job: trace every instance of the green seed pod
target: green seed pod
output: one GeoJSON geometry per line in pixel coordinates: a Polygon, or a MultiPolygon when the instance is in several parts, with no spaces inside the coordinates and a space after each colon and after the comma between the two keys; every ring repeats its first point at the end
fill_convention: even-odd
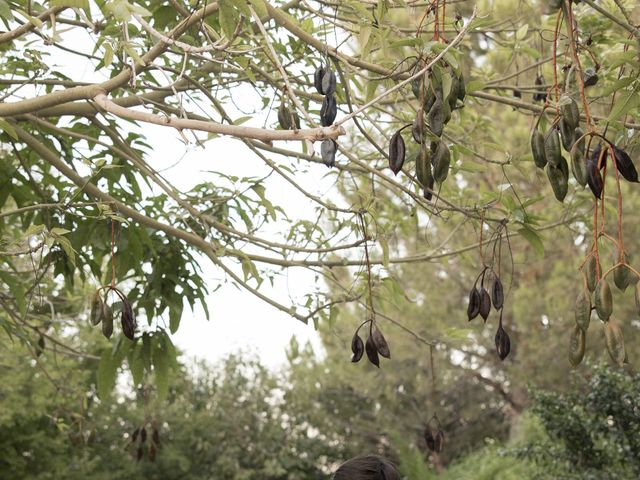
{"type": "Polygon", "coordinates": [[[622,331],[617,323],[614,319],[610,319],[604,326],[605,340],[607,350],[612,360],[617,364],[622,367],[626,360],[627,356],[622,331]]]}
{"type": "Polygon", "coordinates": [[[591,255],[587,260],[584,266],[583,272],[584,272],[586,277],[588,290],[591,292],[595,291],[599,278],[597,274],[597,263],[595,255],[591,255]]]}
{"type": "Polygon", "coordinates": [[[533,158],[535,165],[539,168],[544,168],[547,164],[547,160],[545,155],[544,138],[543,134],[536,129],[533,130],[531,137],[531,146],[533,158]]]}
{"type": "Polygon", "coordinates": [[[558,201],[562,202],[566,196],[568,189],[568,167],[565,160],[561,157],[560,163],[557,167],[550,164],[547,165],[546,169],[548,178],[555,196],[558,201]]]}
{"type": "Polygon", "coordinates": [[[445,109],[441,94],[437,94],[435,101],[429,111],[427,117],[427,119],[430,129],[434,135],[440,137],[442,134],[445,121],[445,109]]]}
{"type": "Polygon", "coordinates": [[[588,292],[583,289],[582,288],[576,299],[574,312],[575,316],[575,320],[576,326],[586,332],[590,324],[591,310],[592,309],[590,296],[588,292]]]}
{"type": "Polygon", "coordinates": [[[451,77],[452,79],[451,89],[447,99],[447,101],[450,107],[450,109],[454,109],[457,103],[458,97],[459,84],[460,82],[458,78],[453,73],[451,77]]]}
{"type": "Polygon", "coordinates": [[[559,124],[562,144],[562,147],[566,150],[564,151],[570,152],[574,142],[574,129],[568,122],[565,117],[561,117],[559,124]]]}
{"type": "Polygon", "coordinates": [[[92,297],[90,318],[91,324],[95,326],[101,322],[103,318],[103,301],[100,295],[100,291],[96,291],[92,297]]]}
{"type": "Polygon", "coordinates": [[[108,339],[110,338],[113,332],[114,326],[113,312],[108,304],[104,303],[102,307],[103,316],[102,327],[102,332],[104,336],[108,339]]]}
{"type": "Polygon", "coordinates": [[[557,127],[552,127],[547,133],[544,140],[545,154],[546,159],[549,164],[557,167],[560,164],[562,156],[561,153],[561,145],[557,127]]]}
{"type": "Polygon", "coordinates": [[[438,145],[432,159],[433,167],[433,175],[436,182],[440,184],[447,178],[450,164],[450,151],[445,142],[441,140],[438,145]]]}
{"type": "Polygon", "coordinates": [[[580,115],[578,105],[574,99],[565,94],[561,99],[560,112],[562,116],[566,121],[571,130],[573,130],[578,127],[580,119],[580,115]]]}
{"type": "Polygon", "coordinates": [[[423,188],[431,188],[433,182],[433,178],[429,156],[429,154],[426,148],[421,148],[416,157],[416,178],[417,180],[423,188]]]}
{"type": "Polygon", "coordinates": [[[572,173],[578,184],[582,186],[582,187],[586,186],[588,179],[588,173],[587,169],[586,160],[584,157],[584,151],[579,148],[579,145],[575,145],[571,150],[571,165],[572,173]]]}
{"type": "MultiPolygon", "coordinates": [[[[615,268],[613,272],[614,278],[614,283],[618,289],[624,292],[628,286],[630,282],[630,271],[627,265],[626,256],[621,260],[626,263],[615,268]]],[[[618,253],[615,260],[616,264],[621,258],[621,255],[618,253]]]]}
{"type": "Polygon", "coordinates": [[[607,321],[611,316],[613,308],[613,302],[611,289],[606,279],[601,279],[597,284],[594,295],[596,312],[603,321],[607,321]]]}
{"type": "Polygon", "coordinates": [[[583,359],[585,351],[586,339],[585,331],[581,329],[577,326],[574,326],[573,330],[570,337],[569,349],[569,353],[568,355],[570,363],[574,368],[580,364],[583,359]]]}

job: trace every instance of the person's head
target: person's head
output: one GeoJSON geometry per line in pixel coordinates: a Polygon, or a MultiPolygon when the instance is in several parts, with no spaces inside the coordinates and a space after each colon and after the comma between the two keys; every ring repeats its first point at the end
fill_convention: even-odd
{"type": "Polygon", "coordinates": [[[347,461],[338,468],[333,477],[333,480],[401,480],[400,474],[394,465],[385,459],[375,455],[363,455],[351,459],[347,461]]]}

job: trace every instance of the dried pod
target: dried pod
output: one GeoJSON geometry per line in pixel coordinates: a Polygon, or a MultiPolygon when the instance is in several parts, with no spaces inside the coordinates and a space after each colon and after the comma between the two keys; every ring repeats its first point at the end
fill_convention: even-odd
{"type": "Polygon", "coordinates": [[[587,172],[587,182],[592,192],[596,198],[600,199],[602,196],[602,192],[604,187],[603,182],[602,176],[597,166],[597,163],[594,163],[590,157],[586,162],[587,172]]]}
{"type": "Polygon", "coordinates": [[[566,117],[561,117],[559,124],[560,135],[561,135],[562,146],[567,152],[571,151],[574,141],[574,127],[564,118],[566,117]]]}
{"type": "Polygon", "coordinates": [[[486,321],[490,313],[491,305],[491,299],[489,294],[486,289],[482,286],[479,293],[480,297],[480,315],[486,323],[486,321]]]}
{"type": "Polygon", "coordinates": [[[598,81],[598,76],[594,68],[588,67],[584,72],[583,77],[583,81],[584,87],[588,87],[596,85],[598,81]]]}
{"type": "Polygon", "coordinates": [[[132,443],[136,442],[137,439],[140,432],[140,426],[133,431],[131,441],[132,443]]]}
{"type": "Polygon", "coordinates": [[[122,330],[124,335],[131,340],[134,340],[135,332],[137,326],[136,321],[130,302],[124,297],[122,300],[122,307],[121,322],[122,330]]]}
{"type": "Polygon", "coordinates": [[[637,183],[638,181],[638,173],[632,160],[625,150],[613,145],[616,167],[619,172],[628,182],[637,183]]]}
{"type": "Polygon", "coordinates": [[[336,77],[333,71],[328,67],[324,68],[324,73],[321,80],[322,94],[329,96],[335,93],[336,87],[336,77]]]}
{"type": "Polygon", "coordinates": [[[137,451],[136,458],[138,462],[143,458],[144,452],[142,445],[140,445],[139,447],[138,445],[137,451]]]}
{"type": "Polygon", "coordinates": [[[427,119],[431,132],[435,135],[439,137],[442,135],[446,115],[445,114],[445,110],[444,103],[442,99],[442,94],[437,91],[435,100],[428,113],[427,119]]]}
{"type": "Polygon", "coordinates": [[[405,145],[403,137],[401,135],[401,128],[392,136],[390,141],[389,148],[389,168],[393,171],[396,176],[400,170],[401,170],[405,160],[405,145]]]}
{"type": "Polygon", "coordinates": [[[326,139],[322,141],[320,151],[321,149],[321,157],[324,164],[329,168],[335,166],[335,158],[337,150],[337,143],[332,139],[326,139]]]}
{"type": "Polygon", "coordinates": [[[103,301],[98,290],[92,295],[90,318],[91,324],[95,326],[101,322],[102,318],[102,307],[103,301]]]}
{"type": "Polygon", "coordinates": [[[608,150],[606,147],[603,152],[602,144],[598,144],[593,150],[590,155],[589,158],[593,163],[597,165],[601,171],[606,165],[608,157],[608,150]]]}
{"type": "Polygon", "coordinates": [[[371,333],[371,337],[374,344],[378,353],[382,356],[386,358],[390,359],[390,350],[387,342],[383,335],[379,329],[375,324],[371,333]]]}
{"type": "Polygon", "coordinates": [[[626,361],[627,356],[622,331],[616,321],[611,319],[605,323],[604,328],[606,348],[612,360],[621,367],[626,361]]]}
{"type": "Polygon", "coordinates": [[[371,336],[369,336],[365,344],[365,350],[368,358],[370,362],[374,365],[379,368],[379,358],[377,349],[375,345],[371,336]]]}
{"type": "Polygon", "coordinates": [[[592,308],[590,296],[588,292],[584,289],[581,289],[576,299],[574,308],[575,320],[576,326],[586,332],[588,329],[590,322],[591,312],[592,308]]]}
{"type": "Polygon", "coordinates": [[[545,155],[544,140],[544,136],[537,128],[532,131],[531,140],[531,146],[533,158],[535,165],[539,168],[543,168],[547,165],[547,160],[545,155]]]}
{"type": "Polygon", "coordinates": [[[545,83],[544,78],[540,75],[538,75],[535,80],[535,84],[538,88],[539,87],[537,92],[533,94],[533,101],[536,102],[544,102],[546,99],[546,95],[547,97],[546,91],[543,90],[542,87],[545,83]]]}
{"type": "Polygon", "coordinates": [[[580,119],[580,114],[579,110],[578,105],[574,99],[565,94],[566,95],[562,95],[561,101],[560,110],[562,116],[568,124],[571,130],[573,130],[578,127],[580,119]]]}
{"type": "Polygon", "coordinates": [[[585,264],[584,269],[585,277],[586,275],[587,286],[590,292],[594,292],[596,288],[599,278],[597,270],[597,260],[595,255],[590,255],[585,264]]]}
{"type": "Polygon", "coordinates": [[[498,329],[495,336],[495,344],[497,353],[501,360],[503,360],[509,355],[510,351],[510,339],[507,333],[504,329],[502,323],[502,318],[501,316],[498,329]]]}
{"type": "Polygon", "coordinates": [[[283,99],[278,109],[278,122],[281,129],[287,130],[296,129],[300,129],[300,119],[297,113],[286,106],[286,105],[283,99]]]}
{"type": "Polygon", "coordinates": [[[102,318],[103,316],[102,325],[102,332],[104,336],[108,339],[110,338],[113,332],[114,327],[114,323],[113,312],[110,306],[105,302],[102,307],[102,318]]]}
{"type": "Polygon", "coordinates": [[[491,289],[491,293],[492,301],[493,305],[496,310],[500,310],[503,306],[504,302],[504,291],[502,283],[499,277],[494,276],[491,289]]]}
{"type": "Polygon", "coordinates": [[[459,80],[455,74],[451,76],[452,83],[449,94],[447,98],[447,102],[450,109],[454,109],[456,106],[458,98],[459,80]]]}
{"type": "Polygon", "coordinates": [[[441,453],[443,449],[444,443],[444,434],[441,428],[435,430],[429,426],[427,426],[424,433],[424,437],[427,448],[431,451],[435,453],[441,453]]]}
{"type": "Polygon", "coordinates": [[[36,357],[40,357],[44,352],[46,347],[46,344],[45,339],[43,335],[40,335],[38,340],[35,346],[35,353],[36,357]]]}
{"type": "Polygon", "coordinates": [[[440,184],[447,178],[450,164],[450,150],[444,141],[440,140],[432,157],[433,175],[435,181],[440,184]]]}
{"type": "MultiPolygon", "coordinates": [[[[427,201],[431,201],[435,184],[435,180],[431,174],[428,179],[429,183],[425,185],[423,185],[423,196],[427,201]]],[[[429,172],[431,172],[430,167],[429,168],[429,172]]]]}
{"type": "Polygon", "coordinates": [[[462,72],[461,71],[458,81],[457,98],[463,103],[466,95],[466,84],[464,76],[462,72]]]}
{"type": "MultiPolygon", "coordinates": [[[[579,144],[584,142],[578,142],[572,147],[570,156],[571,158],[571,167],[573,175],[578,184],[584,187],[588,181],[588,173],[587,166],[584,155],[584,147],[579,144]]],[[[575,138],[579,138],[578,133],[581,129],[576,129],[575,134],[575,138]]]]}
{"type": "Polygon", "coordinates": [[[422,109],[419,109],[413,123],[412,128],[412,136],[415,142],[419,144],[423,143],[422,142],[424,125],[424,117],[422,109]]]}
{"type": "Polygon", "coordinates": [[[416,178],[420,185],[424,188],[431,188],[433,185],[433,177],[431,169],[431,165],[428,152],[426,148],[421,147],[416,158],[416,178]]]}
{"type": "Polygon", "coordinates": [[[585,350],[586,338],[585,331],[580,328],[576,325],[574,327],[570,337],[569,350],[568,355],[570,364],[574,367],[580,364],[584,356],[585,350]]]}
{"type": "Polygon", "coordinates": [[[469,322],[470,321],[477,317],[480,313],[481,299],[480,293],[475,286],[471,290],[469,294],[469,300],[467,312],[469,322]]]}
{"type": "Polygon", "coordinates": [[[616,256],[616,260],[624,263],[615,268],[613,272],[614,279],[614,283],[618,289],[624,292],[628,286],[630,282],[630,271],[627,265],[626,255],[621,255],[619,251],[616,256]]]}
{"type": "Polygon", "coordinates": [[[351,349],[353,354],[351,362],[356,363],[360,361],[364,353],[365,348],[364,343],[356,331],[352,339],[351,345],[351,349]]]}
{"type": "Polygon", "coordinates": [[[559,166],[555,166],[549,163],[546,168],[547,176],[555,196],[558,201],[562,202],[566,196],[568,189],[568,166],[565,159],[561,157],[559,166]]]}
{"type": "Polygon", "coordinates": [[[560,164],[562,156],[561,151],[561,145],[558,130],[556,127],[551,127],[545,136],[544,142],[545,156],[549,165],[554,165],[552,166],[558,167],[560,164]]]}
{"type": "Polygon", "coordinates": [[[607,321],[611,316],[613,308],[613,302],[611,289],[606,279],[602,278],[598,283],[594,292],[595,308],[598,315],[603,321],[607,321]]]}
{"type": "Polygon", "coordinates": [[[328,126],[332,125],[337,115],[337,107],[336,100],[334,95],[329,95],[324,98],[320,112],[321,126],[328,126]]]}
{"type": "Polygon", "coordinates": [[[325,67],[321,65],[316,70],[314,74],[314,85],[316,89],[319,94],[324,95],[324,92],[322,88],[322,80],[324,76],[325,72],[325,67]]]}
{"type": "Polygon", "coordinates": [[[148,453],[149,458],[151,461],[155,461],[156,457],[156,447],[152,442],[149,446],[148,453]]]}

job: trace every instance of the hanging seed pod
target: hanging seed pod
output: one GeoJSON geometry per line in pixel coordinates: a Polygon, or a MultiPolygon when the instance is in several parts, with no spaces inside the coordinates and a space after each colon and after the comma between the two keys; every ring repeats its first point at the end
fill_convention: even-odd
{"type": "Polygon", "coordinates": [[[103,301],[98,290],[92,295],[91,307],[90,320],[92,325],[95,326],[101,322],[102,318],[102,307],[103,301]]]}
{"type": "Polygon", "coordinates": [[[316,70],[314,74],[314,85],[316,89],[319,94],[323,95],[325,94],[322,87],[322,81],[325,74],[325,67],[321,65],[316,70]]]}
{"type": "Polygon", "coordinates": [[[576,298],[574,311],[575,317],[575,322],[577,327],[586,332],[589,327],[592,307],[591,302],[590,296],[586,290],[582,289],[581,290],[576,298]]]}
{"type": "Polygon", "coordinates": [[[280,128],[286,130],[296,129],[300,129],[300,119],[296,112],[292,111],[291,109],[286,106],[283,100],[279,107],[278,112],[278,120],[280,128]]]}
{"type": "Polygon", "coordinates": [[[537,92],[533,94],[533,101],[536,102],[544,102],[546,99],[546,92],[542,91],[542,87],[545,83],[544,78],[540,75],[538,75],[535,80],[535,84],[538,88],[539,87],[537,92]]]}
{"type": "Polygon", "coordinates": [[[570,363],[574,368],[580,364],[583,359],[585,351],[586,338],[585,331],[580,328],[576,325],[574,327],[570,337],[569,350],[568,355],[570,363]]]}
{"type": "Polygon", "coordinates": [[[109,340],[113,332],[114,327],[114,323],[113,312],[111,308],[108,304],[104,303],[102,307],[102,332],[104,336],[109,340]]]}
{"type": "Polygon", "coordinates": [[[466,84],[464,76],[462,72],[461,71],[459,78],[457,93],[458,100],[459,99],[463,103],[466,95],[466,84]]]}
{"type": "Polygon", "coordinates": [[[371,336],[369,336],[365,344],[365,350],[369,361],[374,365],[379,368],[379,358],[377,349],[373,341],[371,336]]]}
{"type": "Polygon", "coordinates": [[[390,359],[390,350],[387,342],[383,335],[379,329],[375,324],[371,334],[372,341],[375,346],[378,353],[385,358],[390,359]]]}
{"type": "Polygon", "coordinates": [[[160,441],[160,437],[158,429],[155,427],[153,427],[152,432],[152,440],[155,445],[159,445],[160,441]]]}
{"type": "Polygon", "coordinates": [[[580,119],[580,114],[578,106],[574,99],[565,94],[561,98],[560,112],[562,116],[568,124],[571,130],[573,130],[578,127],[580,119]]]}
{"type": "Polygon", "coordinates": [[[389,148],[389,167],[396,176],[400,170],[401,170],[405,160],[405,145],[403,137],[401,135],[401,128],[392,136],[390,141],[389,148]]]}
{"type": "Polygon", "coordinates": [[[143,458],[144,452],[142,445],[140,445],[137,450],[136,457],[137,462],[138,462],[143,458]]]}
{"type": "Polygon", "coordinates": [[[598,315],[603,321],[607,321],[610,317],[612,313],[613,305],[612,293],[609,285],[606,279],[602,278],[598,283],[594,292],[595,308],[598,315]]]}
{"type": "Polygon", "coordinates": [[[140,429],[140,442],[142,443],[146,442],[147,436],[147,432],[145,427],[142,427],[141,431],[140,429]]]}
{"type": "Polygon", "coordinates": [[[502,323],[502,314],[501,316],[498,329],[495,336],[495,344],[497,353],[501,360],[503,360],[509,355],[510,351],[510,339],[507,333],[504,329],[502,323]]]}
{"type": "Polygon", "coordinates": [[[134,340],[135,332],[137,326],[136,321],[130,302],[126,298],[122,298],[122,305],[121,324],[122,330],[124,335],[131,340],[134,340]]]}
{"type": "Polygon", "coordinates": [[[573,175],[576,180],[578,184],[584,187],[588,181],[588,174],[587,165],[584,156],[584,151],[580,149],[578,145],[574,145],[571,150],[571,167],[573,175]]]}
{"type": "Polygon", "coordinates": [[[428,184],[423,186],[423,196],[427,201],[431,201],[435,184],[435,180],[431,174],[430,166],[428,171],[429,171],[430,175],[428,179],[429,183],[428,184]]]}
{"type": "Polygon", "coordinates": [[[531,146],[533,158],[535,165],[539,168],[544,168],[547,163],[544,144],[545,146],[544,138],[543,134],[536,128],[532,131],[531,140],[531,146]]]}
{"type": "Polygon", "coordinates": [[[427,149],[422,145],[417,155],[416,160],[416,178],[419,183],[423,188],[427,187],[428,188],[433,185],[433,179],[431,169],[431,164],[429,159],[429,155],[427,149]]]}
{"type": "Polygon", "coordinates": [[[431,132],[439,138],[442,134],[445,121],[444,103],[442,99],[442,94],[437,91],[435,100],[428,113],[427,119],[431,132]]]}
{"type": "Polygon", "coordinates": [[[139,427],[135,429],[132,434],[131,443],[135,443],[137,439],[140,432],[140,427],[139,427]]]}
{"type": "Polygon", "coordinates": [[[617,169],[622,176],[629,182],[634,183],[638,183],[638,173],[632,160],[625,150],[613,145],[614,152],[616,165],[617,169]]]}
{"type": "Polygon", "coordinates": [[[329,95],[324,98],[320,112],[321,124],[323,126],[328,126],[332,125],[337,115],[337,107],[336,100],[334,95],[329,95]]]}
{"type": "Polygon", "coordinates": [[[627,356],[622,331],[616,321],[611,319],[605,323],[604,328],[606,348],[612,360],[621,367],[622,367],[626,360],[627,356]]]}
{"type": "Polygon", "coordinates": [[[478,316],[480,312],[481,302],[481,298],[480,293],[475,286],[471,290],[469,296],[469,300],[467,312],[469,322],[478,316]]]}
{"type": "Polygon", "coordinates": [[[616,257],[616,262],[620,261],[624,263],[613,270],[614,283],[618,289],[624,292],[628,286],[630,282],[630,271],[627,265],[626,255],[622,255],[618,251],[616,257]]]}
{"type": "Polygon", "coordinates": [[[422,99],[423,83],[423,77],[420,77],[416,78],[411,81],[411,85],[412,91],[416,99],[419,101],[422,99]]]}
{"type": "Polygon", "coordinates": [[[562,146],[567,152],[571,151],[574,141],[574,127],[571,126],[565,117],[561,117],[559,124],[560,132],[561,136],[562,146]]]}
{"type": "Polygon", "coordinates": [[[504,300],[504,291],[502,283],[499,277],[495,276],[492,283],[491,292],[492,302],[495,309],[499,310],[503,308],[504,300]]]}
{"type": "Polygon", "coordinates": [[[596,85],[598,81],[598,76],[594,68],[588,67],[584,72],[583,77],[583,81],[584,87],[588,87],[596,85]]]}
{"type": "Polygon", "coordinates": [[[596,198],[600,199],[602,196],[602,192],[604,187],[603,182],[602,176],[597,166],[597,163],[594,163],[590,157],[586,162],[587,174],[587,182],[592,192],[596,198]]]}
{"type": "Polygon", "coordinates": [[[602,150],[602,145],[598,144],[591,153],[589,158],[593,163],[597,165],[601,171],[606,165],[608,157],[608,149],[605,149],[602,154],[602,158],[600,158],[602,150]]]}
{"type": "Polygon", "coordinates": [[[560,163],[557,167],[549,163],[546,168],[547,176],[555,196],[558,201],[562,202],[566,196],[568,189],[568,166],[566,167],[567,171],[562,167],[567,165],[565,159],[561,157],[560,163]]]}
{"type": "Polygon", "coordinates": [[[486,323],[486,321],[490,313],[491,305],[491,301],[490,296],[486,289],[482,286],[479,293],[480,295],[480,315],[486,323]]]}
{"type": "Polygon", "coordinates": [[[584,272],[586,277],[588,290],[591,292],[594,292],[599,279],[597,272],[597,260],[595,254],[594,255],[590,255],[585,264],[584,268],[584,272]]]}
{"type": "Polygon", "coordinates": [[[450,164],[450,150],[444,141],[440,140],[432,158],[433,172],[433,176],[436,182],[440,184],[447,178],[450,164]]]}
{"type": "Polygon", "coordinates": [[[545,152],[545,156],[549,164],[558,167],[561,161],[562,156],[561,151],[561,147],[559,135],[557,127],[551,127],[545,136],[544,142],[545,152]]]}
{"type": "Polygon", "coordinates": [[[415,142],[419,144],[423,144],[422,143],[424,124],[424,115],[422,109],[418,109],[417,114],[412,126],[412,136],[415,142]]]}
{"type": "Polygon", "coordinates": [[[353,355],[351,361],[352,363],[356,363],[360,361],[364,353],[365,347],[363,341],[356,331],[353,336],[351,344],[351,348],[353,355]]]}
{"type": "Polygon", "coordinates": [[[321,144],[321,157],[324,164],[329,168],[335,166],[335,158],[337,150],[337,143],[332,139],[324,139],[321,144]]]}
{"type": "Polygon", "coordinates": [[[334,94],[336,89],[336,77],[334,73],[330,67],[326,67],[321,82],[322,90],[324,95],[329,96],[334,94]]]}
{"type": "Polygon", "coordinates": [[[452,80],[451,87],[449,94],[447,98],[447,102],[451,110],[455,108],[457,103],[458,98],[459,80],[454,73],[451,77],[452,80]]]}
{"type": "Polygon", "coordinates": [[[434,437],[434,452],[438,454],[442,452],[444,444],[444,432],[440,429],[438,429],[434,437]]]}
{"type": "Polygon", "coordinates": [[[36,357],[40,357],[44,352],[46,347],[46,344],[45,339],[43,335],[40,335],[37,342],[35,346],[35,353],[36,357]]]}

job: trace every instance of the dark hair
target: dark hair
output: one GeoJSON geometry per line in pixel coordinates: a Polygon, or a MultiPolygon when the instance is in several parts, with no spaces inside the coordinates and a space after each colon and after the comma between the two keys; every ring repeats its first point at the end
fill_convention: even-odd
{"type": "Polygon", "coordinates": [[[364,455],[350,459],[341,465],[334,474],[333,480],[401,480],[400,474],[394,465],[385,459],[375,455],[364,455]]]}

